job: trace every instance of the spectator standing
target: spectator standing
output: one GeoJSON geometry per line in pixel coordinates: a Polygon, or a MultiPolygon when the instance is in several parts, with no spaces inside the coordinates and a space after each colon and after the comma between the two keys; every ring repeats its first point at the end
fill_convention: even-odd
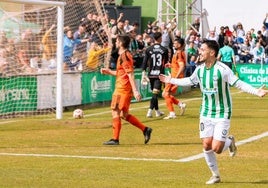
{"type": "Polygon", "coordinates": [[[239,45],[238,55],[241,62],[242,61],[244,63],[248,63],[252,61],[252,56],[251,52],[252,48],[249,42],[249,40],[250,39],[246,38],[243,43],[239,45]]]}
{"type": "Polygon", "coordinates": [[[262,63],[262,60],[263,62],[265,56],[265,52],[264,48],[261,44],[260,42],[257,42],[255,47],[254,47],[252,52],[253,56],[253,62],[254,64],[258,64],[262,63]]]}
{"type": "Polygon", "coordinates": [[[90,46],[86,63],[86,66],[91,70],[96,70],[100,65],[100,56],[103,54],[107,53],[111,48],[112,47],[103,47],[99,46],[97,42],[93,41],[90,46]]]}
{"type": "Polygon", "coordinates": [[[127,18],[124,22],[124,32],[127,33],[129,33],[132,29],[133,31],[133,26],[129,24],[131,23],[129,21],[127,18]]]}
{"type": "MultiPolygon", "coordinates": [[[[120,19],[118,19],[117,24],[112,27],[111,30],[112,45],[111,60],[111,64],[113,65],[112,69],[113,68],[117,65],[116,64],[118,57],[118,49],[116,47],[116,43],[115,45],[117,37],[118,36],[124,34],[125,34],[124,25],[124,23],[119,16],[120,19]]],[[[119,14],[122,16],[123,16],[123,14],[119,14]]]]}
{"type": "Polygon", "coordinates": [[[162,34],[162,40],[161,45],[169,50],[170,55],[171,54],[169,58],[169,61],[172,56],[173,54],[172,46],[173,48],[172,43],[171,30],[168,29],[166,23],[162,22],[164,23],[161,23],[160,27],[162,34]]]}
{"type": "Polygon", "coordinates": [[[30,59],[27,52],[24,48],[25,47],[19,47],[17,54],[17,71],[20,73],[24,74],[35,73],[36,71],[35,69],[30,66],[30,59]]]}
{"type": "Polygon", "coordinates": [[[224,39],[226,35],[224,30],[224,26],[222,26],[221,25],[220,30],[218,37],[218,43],[220,48],[222,48],[224,45],[224,39]]]}
{"type": "Polygon", "coordinates": [[[195,17],[194,24],[193,22],[192,26],[195,30],[198,34],[199,33],[200,25],[200,19],[198,16],[196,19],[195,17]]]}
{"type": "Polygon", "coordinates": [[[194,72],[196,65],[195,61],[196,61],[198,55],[198,51],[194,46],[194,41],[191,41],[189,44],[188,48],[187,49],[187,60],[185,72],[185,76],[189,76],[194,72]]]}
{"type": "Polygon", "coordinates": [[[74,39],[73,37],[73,33],[70,27],[66,26],[68,27],[64,28],[64,33],[63,46],[64,64],[64,70],[74,70],[74,66],[75,67],[82,62],[80,60],[75,62],[73,62],[73,59],[72,59],[74,51],[74,48],[76,44],[80,44],[82,42],[86,42],[89,40],[87,39],[82,39],[84,40],[78,39],[74,39]]]}
{"type": "Polygon", "coordinates": [[[241,22],[238,22],[236,26],[236,27],[235,31],[236,29],[237,39],[238,43],[242,43],[244,40],[245,35],[245,31],[241,22]]]}
{"type": "Polygon", "coordinates": [[[265,31],[263,33],[264,36],[268,38],[268,13],[266,13],[266,15],[263,21],[263,25],[265,29],[265,31]]]}
{"type": "Polygon", "coordinates": [[[132,55],[134,59],[134,62],[138,56],[138,48],[139,50],[138,41],[136,40],[136,36],[137,34],[136,32],[133,27],[128,33],[128,35],[129,35],[131,39],[129,49],[132,54],[132,55]]]}
{"type": "Polygon", "coordinates": [[[214,41],[218,42],[218,33],[217,35],[216,30],[214,27],[214,30],[209,31],[209,32],[206,37],[207,40],[216,40],[214,41]]]}
{"type": "Polygon", "coordinates": [[[52,33],[53,29],[57,26],[54,24],[49,28],[48,28],[42,38],[43,53],[42,56],[42,63],[41,68],[45,68],[46,69],[51,68],[55,68],[56,66],[56,59],[55,61],[56,55],[57,45],[53,39],[52,33]]]}
{"type": "Polygon", "coordinates": [[[141,68],[143,59],[144,58],[145,46],[146,45],[144,39],[143,40],[143,35],[137,35],[136,38],[136,40],[138,44],[137,54],[137,58],[135,62],[135,68],[141,68]]]}
{"type": "MultiPolygon", "coordinates": [[[[74,49],[77,54],[78,55],[80,60],[82,60],[83,65],[84,64],[86,60],[87,56],[87,42],[83,42],[75,44],[74,49]]],[[[73,37],[74,40],[78,39],[82,40],[85,39],[89,39],[90,37],[86,31],[86,25],[82,23],[80,25],[79,23],[78,29],[74,32],[73,37]]]]}
{"type": "Polygon", "coordinates": [[[224,32],[225,30],[225,35],[228,37],[232,37],[233,33],[232,32],[229,28],[229,26],[225,26],[224,29],[225,29],[224,32]]]}

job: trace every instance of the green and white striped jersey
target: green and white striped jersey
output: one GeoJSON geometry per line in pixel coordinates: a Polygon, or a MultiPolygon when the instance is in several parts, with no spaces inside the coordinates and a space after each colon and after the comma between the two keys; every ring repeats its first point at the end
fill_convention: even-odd
{"type": "Polygon", "coordinates": [[[202,94],[202,103],[200,111],[200,116],[211,118],[225,118],[230,119],[232,111],[232,101],[229,88],[229,85],[234,85],[238,78],[234,75],[232,70],[227,66],[221,62],[217,61],[211,68],[207,69],[204,63],[196,68],[195,72],[191,75],[190,79],[194,84],[199,83],[202,94]]]}

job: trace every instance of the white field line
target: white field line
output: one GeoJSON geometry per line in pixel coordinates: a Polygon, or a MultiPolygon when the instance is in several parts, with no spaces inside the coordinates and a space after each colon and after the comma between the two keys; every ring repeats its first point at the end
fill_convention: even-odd
{"type": "MultiPolygon", "coordinates": [[[[268,136],[268,131],[266,132],[265,132],[261,134],[251,137],[247,139],[246,139],[236,142],[236,146],[244,145],[244,144],[252,142],[268,136]]],[[[176,162],[187,162],[199,159],[204,157],[203,153],[199,153],[201,154],[194,155],[186,158],[180,159],[176,162]]]]}
{"type": "Polygon", "coordinates": [[[0,124],[5,124],[10,123],[17,122],[17,120],[15,121],[16,120],[12,121],[1,121],[0,124]]]}
{"type": "MultiPolygon", "coordinates": [[[[67,155],[47,154],[28,154],[10,153],[0,153],[0,156],[13,156],[32,157],[39,157],[58,158],[70,158],[87,159],[106,160],[115,160],[134,161],[149,161],[154,162],[152,161],[161,162],[189,162],[200,159],[204,157],[203,153],[202,153],[188,157],[179,159],[164,159],[144,158],[135,158],[115,157],[95,156],[87,156],[71,155],[67,155]]],[[[247,139],[242,140],[236,143],[237,146],[252,142],[268,136],[268,131],[259,135],[251,137],[247,139]]]]}
{"type": "MultiPolygon", "coordinates": [[[[95,116],[104,114],[111,113],[110,109],[109,111],[104,111],[97,113],[96,113],[85,115],[85,117],[95,116]]],[[[182,100],[185,102],[191,101],[200,100],[201,103],[201,97],[195,97],[197,98],[193,98],[182,100]]],[[[146,106],[134,108],[130,108],[130,110],[136,110],[148,108],[148,105],[146,105],[146,106]]],[[[242,93],[241,91],[236,91],[238,92],[233,92],[232,95],[242,93]]],[[[159,106],[165,106],[166,104],[164,101],[163,103],[159,103],[159,106]]]]}
{"type": "MultiPolygon", "coordinates": [[[[107,111],[103,111],[98,113],[94,113],[86,115],[84,115],[85,117],[96,116],[111,113],[111,110],[107,111]]],[[[146,106],[134,108],[130,108],[130,111],[135,110],[144,109],[146,108],[147,110],[148,106],[147,104],[146,106]]],[[[183,101],[185,102],[197,100],[201,100],[201,98],[190,98],[192,99],[187,99],[183,101]]],[[[167,104],[163,102],[164,103],[160,103],[159,106],[164,106],[167,104]]]]}

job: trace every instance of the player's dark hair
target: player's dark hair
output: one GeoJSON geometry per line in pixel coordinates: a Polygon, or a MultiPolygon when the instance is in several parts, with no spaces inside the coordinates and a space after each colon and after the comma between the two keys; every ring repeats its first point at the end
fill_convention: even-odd
{"type": "Polygon", "coordinates": [[[156,41],[160,38],[162,37],[162,33],[160,32],[155,32],[153,35],[153,37],[156,41]]]}
{"type": "Polygon", "coordinates": [[[214,40],[205,40],[204,39],[203,44],[206,44],[208,48],[209,48],[215,51],[215,57],[219,56],[218,55],[219,50],[219,46],[217,42],[214,40]]]}
{"type": "Polygon", "coordinates": [[[182,46],[186,45],[185,44],[185,40],[182,38],[177,38],[173,41],[176,41],[182,46]]]}
{"type": "Polygon", "coordinates": [[[128,35],[120,35],[119,34],[118,39],[122,44],[123,48],[128,49],[130,44],[131,39],[130,38],[128,35]]]}

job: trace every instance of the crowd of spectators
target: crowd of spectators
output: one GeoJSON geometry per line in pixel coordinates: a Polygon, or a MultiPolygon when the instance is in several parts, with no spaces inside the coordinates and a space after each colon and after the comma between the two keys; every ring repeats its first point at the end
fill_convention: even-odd
{"type": "MultiPolygon", "coordinates": [[[[173,42],[175,38],[185,38],[185,51],[187,55],[187,66],[185,72],[186,76],[192,73],[198,61],[198,49],[203,39],[216,40],[221,48],[224,47],[224,41],[228,40],[228,44],[234,51],[236,63],[268,63],[268,13],[264,18],[262,26],[256,33],[254,28],[248,31],[244,31],[243,24],[239,22],[230,29],[229,26],[221,26],[218,31],[215,27],[202,37],[200,31],[200,19],[197,17],[185,33],[183,33],[178,29],[175,18],[165,23],[160,23],[156,20],[149,21],[143,32],[139,33],[139,29],[140,25],[136,22],[132,23],[124,17],[122,12],[117,19],[109,18],[108,15],[101,17],[96,14],[90,13],[77,24],[77,29],[73,31],[70,26],[65,26],[64,31],[63,58],[64,56],[64,71],[95,71],[104,64],[108,63],[110,68],[115,68],[118,56],[115,41],[116,37],[121,34],[128,34],[131,38],[131,43],[128,50],[133,54],[135,68],[140,68],[141,66],[144,54],[146,48],[154,43],[153,36],[156,31],[162,32],[162,45],[168,49],[169,53],[169,59],[171,60],[173,53],[173,42]],[[106,57],[107,52],[111,51],[111,57],[106,57]]],[[[44,71],[56,71],[56,24],[49,25],[49,23],[46,19],[42,28],[39,33],[35,34],[29,29],[25,30],[21,35],[19,40],[8,39],[5,32],[0,31],[0,74],[3,75],[38,73],[44,71]]]]}

